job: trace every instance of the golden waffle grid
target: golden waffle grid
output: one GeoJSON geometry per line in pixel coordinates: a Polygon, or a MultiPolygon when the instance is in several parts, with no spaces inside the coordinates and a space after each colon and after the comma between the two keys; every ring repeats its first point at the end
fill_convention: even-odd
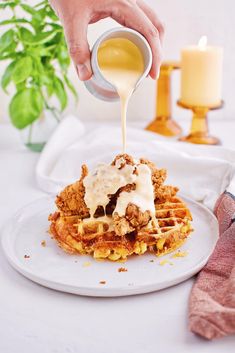
{"type": "Polygon", "coordinates": [[[114,234],[107,222],[98,220],[90,221],[88,219],[82,220],[75,216],[59,217],[51,226],[50,232],[58,242],[59,246],[69,253],[92,254],[95,259],[108,259],[113,261],[126,260],[128,256],[135,254],[140,255],[148,251],[160,256],[173,251],[182,245],[192,230],[190,223],[192,219],[191,213],[181,199],[177,197],[174,197],[165,202],[155,204],[156,212],[157,225],[153,228],[148,225],[138,230],[134,240],[130,240],[125,236],[120,237],[114,234]]]}

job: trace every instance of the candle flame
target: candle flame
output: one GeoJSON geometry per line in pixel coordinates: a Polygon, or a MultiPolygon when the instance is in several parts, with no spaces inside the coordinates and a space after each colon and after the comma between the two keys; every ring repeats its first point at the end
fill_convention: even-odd
{"type": "Polygon", "coordinates": [[[201,50],[205,50],[207,45],[207,36],[202,36],[199,41],[198,44],[199,49],[201,50]]]}

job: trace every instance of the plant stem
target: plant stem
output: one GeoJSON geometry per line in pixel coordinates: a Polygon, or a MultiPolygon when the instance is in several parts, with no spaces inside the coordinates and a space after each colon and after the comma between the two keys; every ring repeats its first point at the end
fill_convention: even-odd
{"type": "Polygon", "coordinates": [[[30,124],[29,128],[28,139],[27,143],[30,144],[32,143],[32,132],[33,124],[30,124]]]}
{"type": "Polygon", "coordinates": [[[49,106],[44,96],[43,95],[44,94],[42,94],[44,102],[45,106],[45,108],[51,112],[53,116],[59,124],[60,120],[60,118],[58,116],[56,112],[56,109],[52,107],[49,106]]]}
{"type": "Polygon", "coordinates": [[[55,109],[50,107],[48,107],[48,110],[50,110],[53,116],[59,124],[60,120],[59,117],[58,117],[55,109]]]}

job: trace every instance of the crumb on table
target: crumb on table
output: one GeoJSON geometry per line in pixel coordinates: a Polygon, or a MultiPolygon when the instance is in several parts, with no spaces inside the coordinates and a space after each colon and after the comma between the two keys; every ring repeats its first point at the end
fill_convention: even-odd
{"type": "Polygon", "coordinates": [[[106,284],[106,281],[100,281],[99,283],[103,285],[106,284]]]}
{"type": "Polygon", "coordinates": [[[118,272],[127,272],[128,270],[128,269],[124,267],[120,267],[119,269],[118,267],[118,272]]]}
{"type": "Polygon", "coordinates": [[[24,257],[25,259],[29,259],[30,257],[30,256],[25,254],[24,257]]]}
{"type": "Polygon", "coordinates": [[[46,247],[46,241],[44,239],[42,242],[41,240],[41,245],[42,247],[46,247]]]}
{"type": "Polygon", "coordinates": [[[153,262],[155,261],[153,259],[148,262],[154,263],[153,262]]]}
{"type": "Polygon", "coordinates": [[[83,265],[83,267],[87,267],[91,266],[91,262],[84,262],[83,265]]]}

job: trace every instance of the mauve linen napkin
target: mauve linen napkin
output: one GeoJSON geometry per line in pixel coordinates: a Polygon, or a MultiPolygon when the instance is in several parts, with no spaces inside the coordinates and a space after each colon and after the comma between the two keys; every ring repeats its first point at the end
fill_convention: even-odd
{"type": "Polygon", "coordinates": [[[208,339],[212,339],[222,337],[231,334],[235,334],[235,197],[229,193],[224,193],[217,202],[215,208],[215,215],[217,216],[219,224],[220,236],[215,249],[207,264],[200,273],[192,289],[189,302],[189,329],[193,332],[208,339]]]}

